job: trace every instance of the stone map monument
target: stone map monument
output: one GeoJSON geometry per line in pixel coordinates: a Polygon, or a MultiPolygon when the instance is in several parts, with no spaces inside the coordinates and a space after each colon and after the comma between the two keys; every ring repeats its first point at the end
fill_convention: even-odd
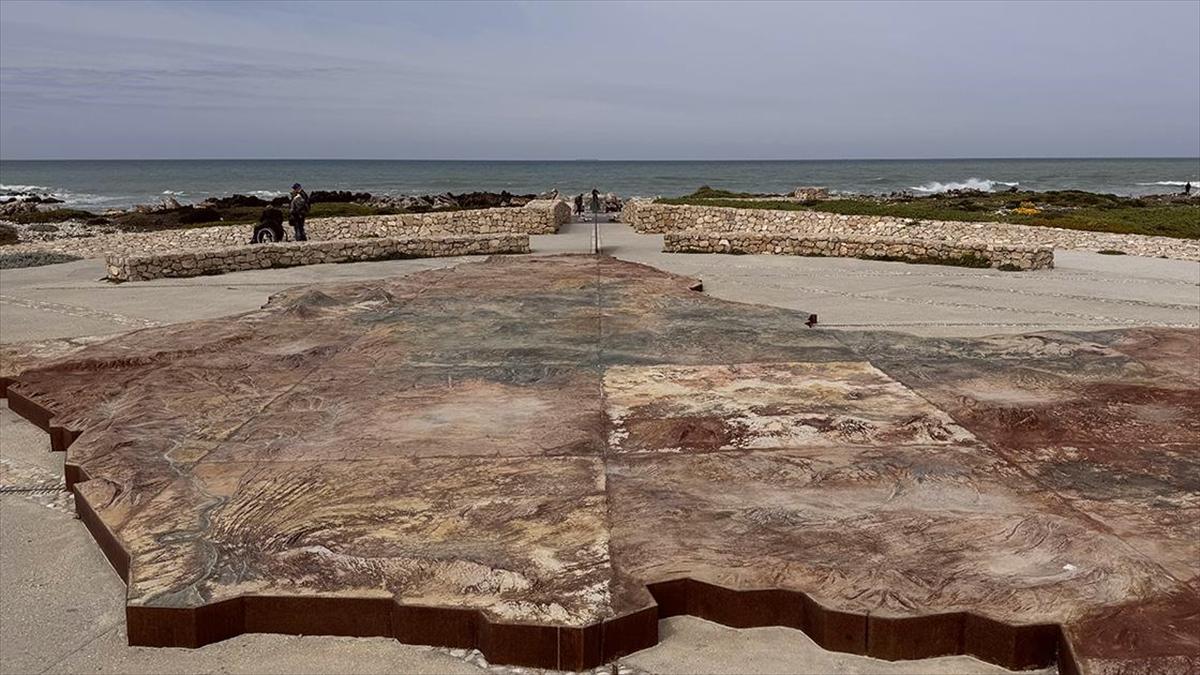
{"type": "Polygon", "coordinates": [[[1184,672],[1200,668],[1200,332],[1166,329],[928,340],[899,334],[829,332],[804,326],[807,313],[720,301],[697,291],[700,282],[605,256],[500,258],[377,281],[308,286],[278,294],[259,312],[138,331],[47,361],[6,383],[9,406],[51,433],[55,447],[67,450],[67,479],[81,517],[127,585],[127,629],[132,644],[195,647],[247,631],[393,637],[406,642],[479,648],[490,661],[570,670],[593,666],[656,643],[659,617],[688,613],[735,626],[784,625],[799,628],[827,648],[894,660],[964,653],[1014,669],[1058,663],[1064,672],[1184,672]]]}

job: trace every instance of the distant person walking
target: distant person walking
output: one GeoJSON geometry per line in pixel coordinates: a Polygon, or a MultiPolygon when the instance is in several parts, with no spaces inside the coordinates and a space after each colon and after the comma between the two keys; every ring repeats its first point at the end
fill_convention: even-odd
{"type": "Polygon", "coordinates": [[[600,213],[600,206],[599,193],[597,189],[593,188],[591,192],[590,208],[593,213],[600,213]]]}
{"type": "Polygon", "coordinates": [[[305,230],[305,219],[309,210],[310,204],[308,195],[302,188],[301,184],[295,183],[292,187],[290,206],[289,224],[294,228],[294,237],[296,241],[307,241],[305,230]]]}
{"type": "Polygon", "coordinates": [[[574,199],[575,213],[578,216],[582,216],[584,212],[584,207],[583,194],[581,193],[576,195],[574,199]]]}
{"type": "Polygon", "coordinates": [[[1192,190],[1192,185],[1189,180],[1185,185],[1183,192],[1185,196],[1191,195],[1190,194],[1192,190]]]}

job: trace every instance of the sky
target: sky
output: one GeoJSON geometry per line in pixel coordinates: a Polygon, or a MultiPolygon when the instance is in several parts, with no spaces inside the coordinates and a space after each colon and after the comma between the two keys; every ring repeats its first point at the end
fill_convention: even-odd
{"type": "Polygon", "coordinates": [[[274,2],[72,2],[3,0],[0,4],[0,158],[759,159],[1200,156],[1200,1],[1162,2],[705,3],[527,2],[438,3],[274,2]]]}

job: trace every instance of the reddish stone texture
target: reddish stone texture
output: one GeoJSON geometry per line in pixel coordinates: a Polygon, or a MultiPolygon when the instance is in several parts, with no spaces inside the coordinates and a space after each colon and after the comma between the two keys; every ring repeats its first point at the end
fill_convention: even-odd
{"type": "Polygon", "coordinates": [[[1079,672],[1182,672],[1199,667],[1200,515],[1200,332],[1164,329],[948,340],[879,333],[833,333],[805,326],[807,313],[720,301],[697,292],[699,281],[606,257],[499,258],[392,279],[292,288],[258,311],[221,319],[136,331],[99,344],[78,344],[19,372],[7,386],[10,406],[47,430],[67,452],[67,474],[83,521],[127,583],[128,633],[136,645],[196,646],[245,632],[391,636],[409,642],[479,648],[493,661],[552,668],[587,668],[655,643],[658,617],[687,613],[738,626],[783,625],[801,629],[827,648],[897,660],[964,653],[1017,669],[1048,664],[1079,672]]]}

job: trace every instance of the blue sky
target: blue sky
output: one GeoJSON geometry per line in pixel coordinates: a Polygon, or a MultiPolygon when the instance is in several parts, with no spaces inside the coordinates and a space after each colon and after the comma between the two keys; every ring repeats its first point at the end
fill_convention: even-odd
{"type": "Polygon", "coordinates": [[[1085,156],[1200,156],[1200,2],[940,3],[467,3],[169,2],[0,2],[0,158],[177,158],[750,159],[1085,156]]]}

